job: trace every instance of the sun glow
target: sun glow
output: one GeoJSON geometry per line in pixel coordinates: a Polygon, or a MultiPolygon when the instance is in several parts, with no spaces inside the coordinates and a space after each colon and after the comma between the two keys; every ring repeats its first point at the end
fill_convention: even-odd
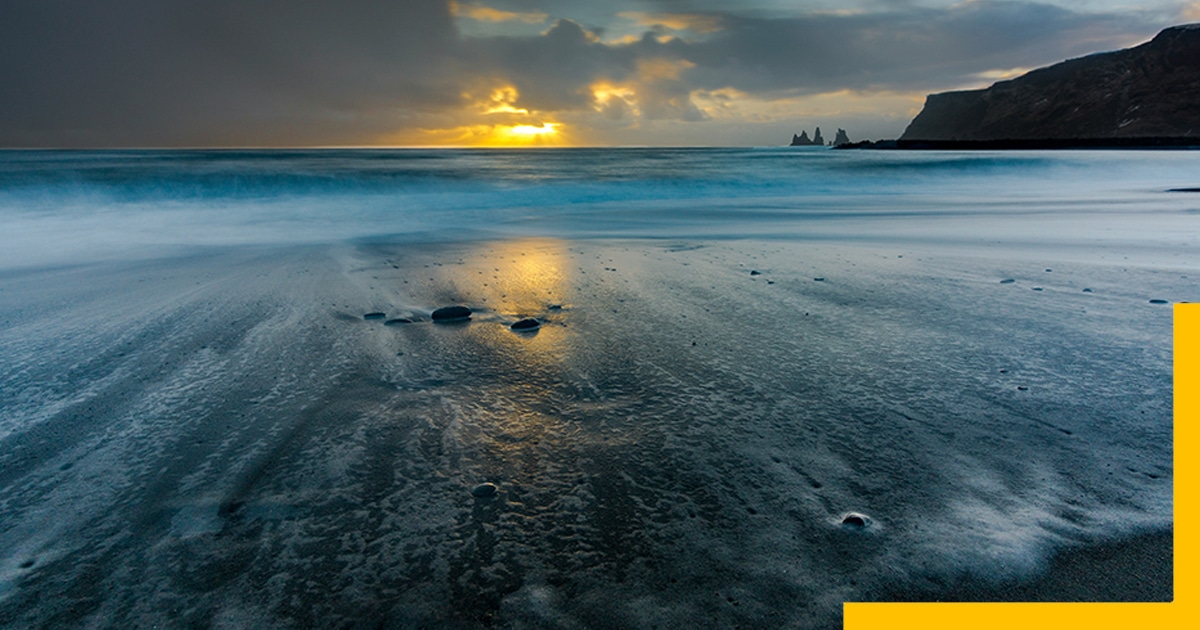
{"type": "Polygon", "coordinates": [[[385,138],[381,144],[396,146],[449,147],[485,147],[508,148],[533,147],[559,147],[572,145],[572,139],[565,124],[557,122],[514,123],[471,124],[453,127],[429,128],[385,138]]]}
{"type": "Polygon", "coordinates": [[[528,138],[546,136],[554,136],[557,132],[558,123],[544,123],[540,126],[530,125],[527,124],[515,125],[503,130],[500,132],[520,138],[528,138]]]}

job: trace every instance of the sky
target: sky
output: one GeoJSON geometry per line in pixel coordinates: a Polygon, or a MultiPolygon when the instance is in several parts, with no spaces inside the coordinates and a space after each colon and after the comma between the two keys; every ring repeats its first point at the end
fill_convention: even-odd
{"type": "Polygon", "coordinates": [[[794,133],[820,126],[826,139],[844,127],[852,140],[898,137],[931,92],[982,87],[1064,59],[1137,45],[1170,25],[1200,21],[1200,1],[1051,0],[1033,1],[854,0],[850,2],[783,0],[158,0],[4,0],[0,5],[0,147],[504,146],[754,146],[786,144],[794,133]]]}

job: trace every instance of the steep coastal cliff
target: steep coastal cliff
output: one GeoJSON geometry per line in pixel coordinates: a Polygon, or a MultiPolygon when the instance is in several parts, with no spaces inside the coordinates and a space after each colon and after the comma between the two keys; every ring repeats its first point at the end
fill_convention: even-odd
{"type": "Polygon", "coordinates": [[[921,113],[912,121],[900,139],[902,145],[918,142],[1000,142],[1009,141],[1066,142],[1080,139],[1080,146],[1101,146],[1110,138],[1116,146],[1139,144],[1138,139],[1156,140],[1144,144],[1180,144],[1193,137],[1200,144],[1200,23],[1164,29],[1152,40],[1137,47],[1074,59],[1032,71],[1015,79],[995,83],[987,89],[930,94],[921,113]]]}

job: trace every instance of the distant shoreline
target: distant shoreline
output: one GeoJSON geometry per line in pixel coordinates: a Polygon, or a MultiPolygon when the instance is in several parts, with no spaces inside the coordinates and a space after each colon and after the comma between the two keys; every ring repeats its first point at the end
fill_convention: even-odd
{"type": "Polygon", "coordinates": [[[1032,139],[970,140],[916,140],[910,139],[866,141],[837,145],[835,149],[916,150],[1058,150],[1083,149],[1187,150],[1200,149],[1200,138],[1190,137],[1142,137],[1138,138],[1092,138],[1032,139]]]}

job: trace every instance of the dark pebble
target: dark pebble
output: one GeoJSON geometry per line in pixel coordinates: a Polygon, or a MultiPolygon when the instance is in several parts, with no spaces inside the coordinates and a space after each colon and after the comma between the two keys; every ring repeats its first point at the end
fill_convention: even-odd
{"type": "Polygon", "coordinates": [[[768,285],[772,285],[776,282],[768,280],[767,283],[768,285]]]}
{"type": "Polygon", "coordinates": [[[826,279],[823,277],[814,277],[814,281],[823,281],[826,279]]]}
{"type": "Polygon", "coordinates": [[[510,329],[514,331],[528,331],[535,330],[540,327],[540,323],[538,320],[531,318],[526,318],[511,324],[510,329]]]}
{"type": "Polygon", "coordinates": [[[435,323],[444,323],[468,320],[473,312],[467,307],[459,305],[454,306],[443,307],[433,311],[431,317],[435,323]]]}
{"type": "Polygon", "coordinates": [[[868,516],[858,513],[852,512],[847,514],[842,518],[841,523],[844,526],[851,528],[858,529],[865,528],[870,521],[868,516]]]}
{"type": "Polygon", "coordinates": [[[1006,278],[999,281],[1000,284],[1010,284],[1015,282],[1015,279],[1010,278],[1006,278]]]}
{"type": "Polygon", "coordinates": [[[1017,389],[1020,391],[1027,391],[1029,387],[1025,386],[1017,386],[1017,389]]]}
{"type": "Polygon", "coordinates": [[[1032,290],[1035,291],[1043,291],[1043,288],[1041,287],[1033,287],[1032,290]]]}
{"type": "Polygon", "coordinates": [[[755,270],[751,270],[750,275],[753,276],[757,276],[762,274],[759,271],[755,270]]]}
{"type": "Polygon", "coordinates": [[[35,564],[34,560],[30,559],[22,562],[19,564],[19,568],[26,569],[31,568],[35,564]]]}
{"type": "Polygon", "coordinates": [[[498,489],[495,484],[485,482],[474,487],[471,491],[472,495],[478,498],[489,498],[495,496],[498,489]]]}
{"type": "Polygon", "coordinates": [[[1168,189],[1167,193],[1168,192],[1177,192],[1196,193],[1200,192],[1200,188],[1195,188],[1189,187],[1187,188],[1176,188],[1168,189]]]}
{"type": "Polygon", "coordinates": [[[560,304],[552,304],[548,306],[549,310],[562,310],[563,306],[560,304]]]}
{"type": "Polygon", "coordinates": [[[363,319],[368,320],[386,319],[386,314],[382,312],[371,312],[363,315],[363,319]]]}
{"type": "Polygon", "coordinates": [[[1045,272],[1052,272],[1052,269],[1048,268],[1047,269],[1046,267],[1045,272]]]}
{"type": "Polygon", "coordinates": [[[389,326],[402,324],[406,324],[413,323],[412,319],[404,318],[393,318],[395,319],[390,319],[384,322],[384,324],[389,326]]]}
{"type": "Polygon", "coordinates": [[[1081,290],[1083,291],[1082,292],[1088,293],[1092,293],[1094,291],[1090,288],[1085,288],[1081,290]]]}
{"type": "Polygon", "coordinates": [[[1155,304],[1167,304],[1168,302],[1167,300],[1157,299],[1151,299],[1148,303],[1155,304]]]}

